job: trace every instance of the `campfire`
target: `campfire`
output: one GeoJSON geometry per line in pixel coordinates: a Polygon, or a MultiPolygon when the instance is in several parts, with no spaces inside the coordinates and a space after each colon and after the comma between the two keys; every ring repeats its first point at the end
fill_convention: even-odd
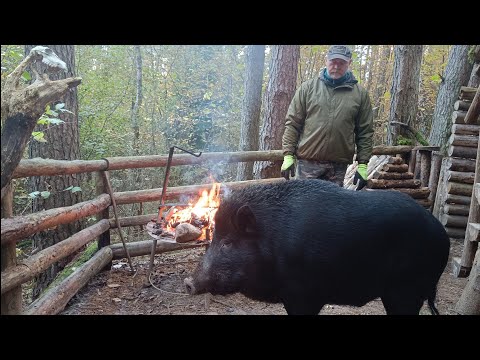
{"type": "Polygon", "coordinates": [[[158,220],[153,220],[147,224],[146,229],[153,238],[170,241],[173,239],[177,242],[186,242],[195,240],[200,241],[209,241],[214,228],[214,217],[219,205],[219,199],[220,183],[214,183],[210,191],[203,190],[199,197],[185,205],[175,205],[164,209],[160,215],[161,220],[159,225],[158,220]]]}

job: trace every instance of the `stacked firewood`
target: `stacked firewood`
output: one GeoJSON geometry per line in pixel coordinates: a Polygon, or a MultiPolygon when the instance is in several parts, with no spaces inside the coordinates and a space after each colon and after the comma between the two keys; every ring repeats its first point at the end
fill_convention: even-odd
{"type": "MultiPolygon", "coordinates": [[[[390,157],[389,155],[373,155],[370,160],[367,167],[367,179],[370,179],[375,171],[380,167],[387,163],[390,157]]],[[[357,169],[357,165],[355,161],[353,164],[349,165],[346,171],[345,179],[344,184],[344,188],[353,190],[356,189],[357,185],[354,185],[353,182],[354,176],[357,169]]]]}
{"type": "Polygon", "coordinates": [[[402,192],[409,195],[419,203],[419,204],[428,209],[432,204],[432,200],[429,199],[430,191],[429,186],[423,187],[420,179],[414,179],[414,173],[410,172],[408,164],[405,163],[403,157],[397,156],[388,158],[386,165],[385,164],[376,169],[368,179],[367,190],[393,190],[402,192]]]}
{"type": "Polygon", "coordinates": [[[448,156],[443,159],[433,213],[442,223],[451,238],[464,239],[467,225],[475,176],[475,167],[480,128],[478,115],[475,114],[476,119],[470,120],[468,124],[464,123],[466,115],[471,105],[476,89],[470,88],[462,87],[459,98],[454,105],[454,109],[452,119],[453,124],[451,134],[448,143],[448,156]]]}

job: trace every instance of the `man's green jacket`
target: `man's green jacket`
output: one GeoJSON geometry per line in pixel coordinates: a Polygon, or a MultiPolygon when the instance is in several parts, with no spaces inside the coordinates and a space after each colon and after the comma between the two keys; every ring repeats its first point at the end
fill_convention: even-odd
{"type": "Polygon", "coordinates": [[[355,152],[355,144],[357,148],[357,161],[367,163],[372,155],[373,119],[372,109],[368,93],[358,82],[350,72],[348,81],[338,86],[327,85],[328,81],[323,75],[323,68],[319,77],[304,82],[297,90],[287,112],[282,144],[284,154],[295,154],[299,159],[332,161],[344,163],[351,163],[355,152]]]}

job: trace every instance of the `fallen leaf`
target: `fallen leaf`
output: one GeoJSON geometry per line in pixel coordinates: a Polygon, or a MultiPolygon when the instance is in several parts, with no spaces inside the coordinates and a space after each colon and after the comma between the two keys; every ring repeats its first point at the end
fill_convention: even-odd
{"type": "Polygon", "coordinates": [[[112,298],[112,301],[117,302],[121,302],[121,299],[119,298],[112,298]]]}
{"type": "Polygon", "coordinates": [[[113,283],[115,284],[108,284],[107,286],[111,288],[116,288],[122,286],[119,284],[113,283]]]}

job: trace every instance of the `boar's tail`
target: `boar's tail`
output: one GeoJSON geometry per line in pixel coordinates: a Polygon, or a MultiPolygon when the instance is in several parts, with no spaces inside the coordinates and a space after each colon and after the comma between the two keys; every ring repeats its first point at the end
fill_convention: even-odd
{"type": "Polygon", "coordinates": [[[428,300],[428,305],[433,316],[434,315],[440,315],[439,312],[435,306],[435,303],[434,303],[436,296],[436,285],[433,290],[429,296],[427,300],[428,300]]]}

